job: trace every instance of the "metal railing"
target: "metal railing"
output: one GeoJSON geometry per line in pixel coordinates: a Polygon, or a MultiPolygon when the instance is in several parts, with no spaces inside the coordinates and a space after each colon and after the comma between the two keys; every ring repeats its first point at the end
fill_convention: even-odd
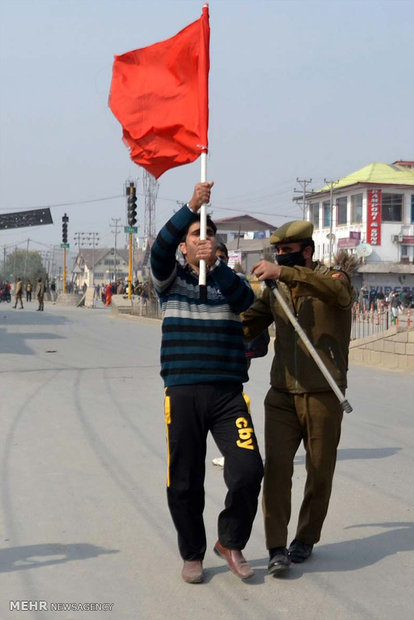
{"type": "Polygon", "coordinates": [[[152,297],[146,298],[140,297],[142,296],[138,296],[134,299],[132,299],[132,305],[131,314],[138,316],[145,316],[145,317],[161,319],[162,316],[160,304],[158,299],[152,297]]]}
{"type": "Polygon", "coordinates": [[[385,303],[379,303],[376,308],[372,303],[370,307],[366,305],[361,306],[357,303],[355,303],[352,309],[352,317],[351,340],[363,338],[381,333],[387,330],[398,321],[393,319],[390,306],[385,303]]]}

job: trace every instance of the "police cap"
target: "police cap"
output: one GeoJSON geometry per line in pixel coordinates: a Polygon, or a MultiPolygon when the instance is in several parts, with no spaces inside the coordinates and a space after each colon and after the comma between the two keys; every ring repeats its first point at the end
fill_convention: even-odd
{"type": "Polygon", "coordinates": [[[270,236],[270,244],[277,244],[283,242],[298,242],[311,239],[312,237],[314,225],[311,222],[299,220],[301,221],[292,221],[286,223],[280,227],[270,236]]]}

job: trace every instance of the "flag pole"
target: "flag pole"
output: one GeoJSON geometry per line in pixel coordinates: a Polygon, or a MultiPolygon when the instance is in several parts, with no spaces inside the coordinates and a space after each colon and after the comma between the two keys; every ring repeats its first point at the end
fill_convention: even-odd
{"type": "MultiPolygon", "coordinates": [[[[207,297],[206,284],[206,261],[202,259],[199,264],[199,278],[200,300],[205,302],[207,297]]],[[[200,207],[200,240],[206,240],[206,223],[207,219],[206,208],[205,204],[200,207]]],[[[203,151],[200,156],[201,168],[201,182],[207,182],[207,155],[206,151],[203,151]]]]}

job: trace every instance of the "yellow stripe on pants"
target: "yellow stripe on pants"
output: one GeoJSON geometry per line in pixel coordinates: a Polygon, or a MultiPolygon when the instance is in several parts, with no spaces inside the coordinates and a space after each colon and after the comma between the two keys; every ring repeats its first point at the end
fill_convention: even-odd
{"type": "Polygon", "coordinates": [[[164,405],[165,423],[166,434],[167,446],[167,487],[171,486],[170,485],[170,457],[169,434],[169,425],[171,422],[171,409],[170,396],[167,395],[165,389],[165,401],[164,405]]]}

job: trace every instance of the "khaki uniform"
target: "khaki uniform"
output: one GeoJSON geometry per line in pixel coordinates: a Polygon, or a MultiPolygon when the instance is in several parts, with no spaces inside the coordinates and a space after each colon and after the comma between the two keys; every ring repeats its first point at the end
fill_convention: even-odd
{"type": "Polygon", "coordinates": [[[19,300],[21,308],[23,308],[22,295],[23,297],[23,284],[21,280],[18,280],[16,284],[15,293],[15,304],[14,308],[16,308],[18,303],[19,300]]]}
{"type": "MultiPolygon", "coordinates": [[[[287,545],[287,532],[291,508],[291,484],[294,457],[302,439],[306,450],[307,480],[295,538],[307,544],[317,543],[328,508],[343,413],[337,399],[270,289],[266,288],[263,294],[242,317],[246,340],[254,338],[274,321],[276,327],[275,354],[271,370],[271,387],[265,399],[265,464],[263,504],[267,547],[270,549],[287,545]]],[[[314,261],[311,269],[303,267],[282,267],[278,286],[279,290],[340,388],[345,391],[351,321],[352,290],[348,275],[339,269],[330,269],[314,261]]]]}
{"type": "Polygon", "coordinates": [[[39,307],[38,310],[43,311],[44,309],[44,302],[45,286],[44,282],[40,281],[39,283],[38,281],[37,292],[37,298],[39,303],[39,307]]]}

